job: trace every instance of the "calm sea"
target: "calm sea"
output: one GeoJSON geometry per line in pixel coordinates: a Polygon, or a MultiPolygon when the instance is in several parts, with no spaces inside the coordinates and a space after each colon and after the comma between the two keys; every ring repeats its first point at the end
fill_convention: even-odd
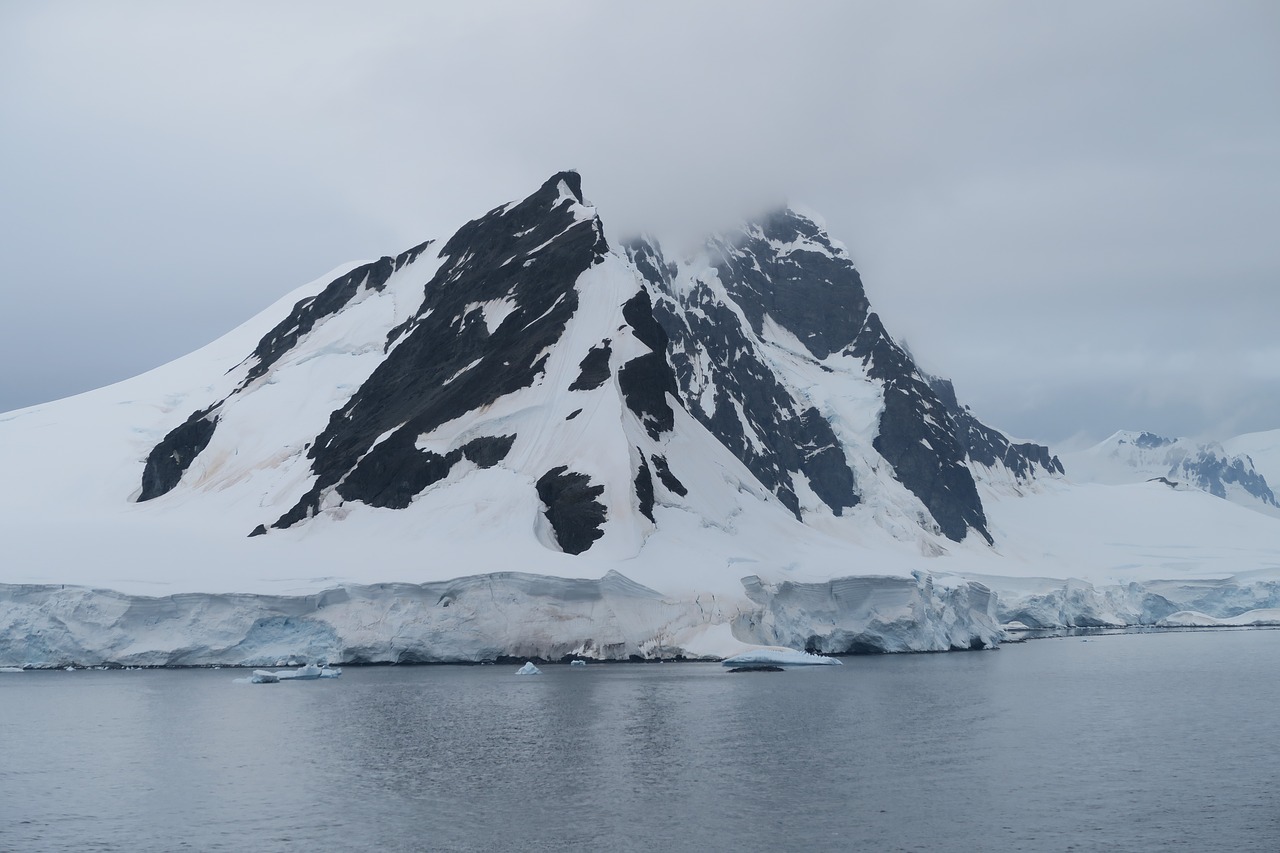
{"type": "Polygon", "coordinates": [[[340,679],[267,685],[236,684],[237,670],[0,673],[0,849],[18,851],[551,850],[1163,851],[1280,850],[1280,631],[1214,631],[1039,640],[990,652],[848,658],[843,667],[732,675],[711,664],[545,666],[541,676],[516,677],[514,666],[349,668],[340,679]]]}

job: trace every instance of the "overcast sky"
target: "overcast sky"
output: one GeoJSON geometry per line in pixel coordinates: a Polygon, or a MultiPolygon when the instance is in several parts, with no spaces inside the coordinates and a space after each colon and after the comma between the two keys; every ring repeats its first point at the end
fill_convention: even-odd
{"type": "Polygon", "coordinates": [[[395,253],[532,190],[554,171],[576,167],[611,236],[642,229],[679,236],[723,226],[744,213],[785,199],[820,212],[859,263],[873,307],[927,371],[951,377],[978,417],[1015,435],[1065,445],[1125,428],[1219,438],[1280,424],[1280,2],[879,3],[269,3],[0,3],[0,411],[66,396],[140,373],[213,340],[289,291],[344,262],[395,253]]]}

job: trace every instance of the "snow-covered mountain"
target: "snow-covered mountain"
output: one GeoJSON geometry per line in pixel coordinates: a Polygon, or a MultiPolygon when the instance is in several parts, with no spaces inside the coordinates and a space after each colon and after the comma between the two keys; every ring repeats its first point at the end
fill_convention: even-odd
{"type": "MultiPolygon", "coordinates": [[[[663,260],[660,247],[642,240],[612,253],[597,214],[583,203],[576,173],[557,175],[532,196],[466,225],[435,252],[429,243],[350,271],[294,307],[232,372],[234,387],[196,409],[149,451],[137,500],[158,500],[183,484],[203,490],[230,454],[243,455],[243,433],[255,429],[275,385],[292,379],[292,366],[325,354],[315,336],[340,332],[343,346],[359,345],[370,369],[323,424],[297,423],[292,464],[306,469],[305,491],[272,485],[271,508],[253,534],[293,527],[352,503],[401,510],[439,482],[449,491],[452,470],[500,468],[528,479],[548,512],[536,513],[542,544],[577,555],[601,543],[632,551],[655,525],[654,500],[704,511],[718,485],[694,483],[709,494],[692,497],[667,456],[668,445],[697,447],[696,456],[734,469],[725,451],[750,471],[749,488],[761,486],[798,519],[841,515],[871,498],[889,513],[959,542],[972,531],[991,541],[960,429],[932,388],[871,313],[856,268],[814,223],[788,210],[708,243],[708,253],[684,264],[663,260]],[[357,342],[345,330],[346,313],[389,300],[407,309],[357,342]],[[676,423],[675,407],[697,423],[676,423]]],[[[1011,466],[1022,479],[1060,469],[1044,447],[1007,448],[999,459],[983,456],[984,465],[1011,466]]],[[[333,384],[310,367],[306,386],[333,384]]],[[[262,468],[263,459],[250,457],[239,464],[262,468]]]]}
{"type": "Polygon", "coordinates": [[[557,174],[532,194],[397,255],[343,269],[303,287],[215,343],[147,374],[88,394],[0,416],[0,469],[8,473],[0,520],[9,568],[0,587],[0,662],[268,663],[285,656],[342,660],[475,660],[511,655],[616,657],[726,654],[742,643],[775,643],[829,651],[969,648],[997,643],[1010,606],[1026,619],[1160,618],[1187,607],[1151,603],[1131,582],[1260,574],[1237,586],[1263,598],[1280,561],[1274,519],[1227,515],[1159,485],[1097,491],[1066,482],[1060,461],[1044,446],[1012,441],[964,408],[948,381],[922,373],[874,312],[848,253],[813,219],[786,209],[711,238],[691,257],[669,258],[654,239],[613,243],[574,172],[557,174]],[[1067,583],[1008,579],[1089,577],[1053,612],[1067,583]],[[1128,611],[1105,590],[1128,583],[1128,611]]]}
{"type": "MultiPolygon", "coordinates": [[[[1149,432],[1119,431],[1097,445],[1077,453],[1065,454],[1073,479],[1113,484],[1158,480],[1171,488],[1197,489],[1253,509],[1280,516],[1280,505],[1263,472],[1257,469],[1251,455],[1246,451],[1228,451],[1225,445],[1214,442],[1197,442],[1184,438],[1168,438],[1149,432]]],[[[1273,433],[1257,433],[1237,440],[1242,448],[1254,442],[1260,458],[1266,460],[1279,455],[1273,448],[1280,443],[1273,433]],[[1270,445],[1266,437],[1272,435],[1270,445]]]]}
{"type": "Polygon", "coordinates": [[[1257,472],[1271,483],[1280,486],[1280,429],[1243,434],[1223,441],[1223,448],[1229,455],[1247,458],[1257,472]]]}

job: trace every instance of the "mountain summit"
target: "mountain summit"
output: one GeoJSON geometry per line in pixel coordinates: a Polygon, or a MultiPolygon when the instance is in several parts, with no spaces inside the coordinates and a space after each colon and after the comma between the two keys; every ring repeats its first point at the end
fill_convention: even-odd
{"type": "Polygon", "coordinates": [[[577,555],[610,538],[635,545],[663,522],[654,506],[675,506],[718,523],[723,504],[745,499],[775,506],[801,522],[843,517],[869,505],[890,525],[960,542],[972,534],[992,543],[975,475],[1024,480],[1062,472],[1045,447],[1012,444],[956,406],[954,392],[939,393],[872,311],[856,267],[817,223],[786,209],[713,238],[696,258],[667,259],[658,243],[642,239],[612,248],[596,210],[585,203],[577,173],[555,174],[527,199],[494,209],[439,244],[429,242],[349,271],[297,303],[232,371],[237,381],[228,393],[197,408],[152,447],[140,476],[138,501],[164,500],[173,490],[209,488],[228,458],[242,454],[243,435],[281,383],[305,369],[307,383],[351,391],[335,399],[322,429],[299,423],[287,460],[240,459],[235,468],[288,468],[288,483],[269,483],[262,518],[252,533],[289,528],[324,514],[343,516],[355,506],[403,510],[428,489],[453,489],[476,471],[498,467],[521,478],[491,499],[541,510],[530,520],[546,546],[577,555]],[[358,347],[366,364],[356,381],[339,382],[311,363],[337,346],[358,347]],[[358,342],[345,330],[356,314],[367,315],[384,302],[381,328],[361,327],[358,342]],[[724,470],[711,480],[672,457],[671,447],[724,470]],[[972,446],[975,433],[1001,445],[998,455],[972,446]]]}

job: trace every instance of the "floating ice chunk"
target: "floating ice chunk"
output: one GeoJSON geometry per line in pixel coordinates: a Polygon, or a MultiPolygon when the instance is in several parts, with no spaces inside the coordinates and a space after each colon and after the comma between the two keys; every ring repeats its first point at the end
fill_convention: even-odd
{"type": "Polygon", "coordinates": [[[4,667],[0,667],[0,673],[18,673],[26,671],[21,667],[6,666],[4,667]]]}
{"type": "Polygon", "coordinates": [[[577,659],[570,661],[571,666],[579,667],[586,666],[586,661],[577,659]]]}
{"type": "Polygon", "coordinates": [[[303,680],[315,680],[325,678],[336,678],[342,675],[342,669],[333,668],[309,664],[295,670],[279,670],[275,671],[263,670],[255,670],[249,679],[235,679],[241,683],[279,683],[284,681],[303,680]]]}
{"type": "Polygon", "coordinates": [[[516,675],[532,675],[541,674],[541,671],[531,662],[526,662],[520,669],[516,671],[516,675]]]}
{"type": "Polygon", "coordinates": [[[836,658],[818,655],[792,649],[776,647],[759,647],[722,660],[722,666],[735,668],[748,667],[779,666],[841,665],[842,661],[836,658]]]}
{"type": "Polygon", "coordinates": [[[324,678],[335,678],[341,676],[341,670],[313,664],[307,664],[295,670],[279,670],[274,673],[279,680],[314,680],[324,678]]]}
{"type": "Polygon", "coordinates": [[[1029,635],[1034,629],[1020,621],[1015,620],[1003,624],[999,627],[1004,631],[1004,636],[1001,642],[1008,643],[1022,643],[1027,641],[1029,635]]]}

